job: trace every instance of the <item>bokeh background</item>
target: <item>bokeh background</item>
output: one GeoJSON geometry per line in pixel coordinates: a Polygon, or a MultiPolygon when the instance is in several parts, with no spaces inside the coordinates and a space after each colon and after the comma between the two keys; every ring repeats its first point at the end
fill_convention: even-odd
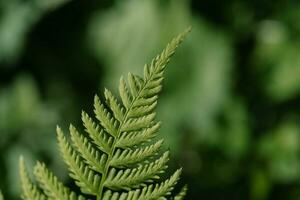
{"type": "Polygon", "coordinates": [[[161,134],[166,140],[165,148],[171,148],[172,156],[170,164],[171,171],[180,166],[184,167],[183,176],[179,185],[189,184],[187,199],[249,199],[253,200],[282,199],[300,199],[300,2],[291,0],[282,1],[276,0],[230,0],[224,1],[208,0],[47,0],[0,0],[0,188],[7,199],[19,199],[18,157],[23,154],[31,171],[36,160],[41,160],[47,163],[59,178],[69,184],[66,167],[60,157],[56,143],[55,127],[57,123],[66,130],[70,122],[80,127],[80,114],[82,109],[92,114],[93,96],[107,87],[116,92],[119,77],[129,72],[142,73],[143,64],[160,52],[170,39],[191,25],[193,30],[169,65],[157,112],[159,119],[163,121],[161,134]]]}

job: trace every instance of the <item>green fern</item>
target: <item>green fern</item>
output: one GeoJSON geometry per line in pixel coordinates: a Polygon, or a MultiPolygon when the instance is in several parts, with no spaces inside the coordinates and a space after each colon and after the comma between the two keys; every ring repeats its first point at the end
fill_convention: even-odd
{"type": "MultiPolygon", "coordinates": [[[[75,181],[76,185],[80,188],[82,193],[89,196],[93,196],[98,200],[115,200],[119,199],[126,200],[147,200],[166,199],[171,193],[179,178],[181,173],[181,169],[179,169],[167,179],[159,183],[154,183],[166,169],[169,158],[169,152],[159,153],[164,140],[153,141],[160,127],[160,122],[155,122],[155,114],[154,110],[156,106],[159,92],[161,91],[164,72],[166,66],[177,47],[182,41],[190,30],[189,29],[175,38],[168,44],[164,51],[152,61],[150,65],[144,65],[144,77],[128,73],[128,82],[122,77],[120,81],[119,90],[121,102],[106,88],[104,93],[105,103],[96,95],[94,101],[94,111],[99,124],[92,119],[87,113],[82,112],[82,122],[89,137],[79,133],[75,127],[71,124],[69,129],[71,138],[71,142],[68,141],[59,127],[57,127],[57,135],[59,147],[65,162],[69,166],[70,175],[75,181]]],[[[57,199],[62,200],[77,199],[84,200],[83,196],[75,194],[66,187],[46,168],[45,164],[38,162],[35,167],[34,174],[36,179],[39,184],[39,188],[32,183],[29,177],[22,158],[20,160],[20,173],[23,191],[22,198],[25,200],[32,200],[57,199]]],[[[171,199],[180,200],[185,196],[186,190],[185,186],[180,193],[171,199]]]]}
{"type": "Polygon", "coordinates": [[[46,200],[46,199],[45,195],[41,193],[35,185],[34,186],[30,179],[24,163],[23,156],[22,158],[21,156],[19,165],[20,167],[20,173],[22,189],[23,190],[22,199],[27,200],[31,199],[34,200],[46,200]]]}
{"type": "Polygon", "coordinates": [[[174,200],[183,200],[186,194],[187,190],[187,186],[185,185],[181,190],[175,197],[174,200]]]}

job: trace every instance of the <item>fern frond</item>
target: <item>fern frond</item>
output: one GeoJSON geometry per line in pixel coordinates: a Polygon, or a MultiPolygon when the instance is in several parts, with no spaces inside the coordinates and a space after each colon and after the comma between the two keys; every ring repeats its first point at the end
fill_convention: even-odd
{"type": "Polygon", "coordinates": [[[35,168],[34,172],[38,182],[39,182],[41,187],[47,196],[47,199],[58,200],[84,200],[85,198],[81,196],[78,197],[75,192],[71,191],[60,182],[58,181],[57,177],[52,174],[46,167],[45,164],[38,162],[35,167],[35,168]]]}
{"type": "Polygon", "coordinates": [[[19,162],[20,174],[22,190],[22,194],[21,196],[23,200],[46,200],[46,196],[42,193],[40,192],[36,186],[34,186],[30,179],[26,168],[25,165],[23,157],[21,155],[19,162]]]}
{"type": "Polygon", "coordinates": [[[125,167],[131,165],[135,163],[139,163],[149,157],[154,156],[155,156],[158,151],[162,145],[163,141],[164,140],[160,140],[156,142],[156,143],[149,146],[144,147],[135,149],[135,150],[130,149],[120,150],[122,149],[117,149],[113,157],[110,162],[111,166],[116,167],[125,167]]]}
{"type": "Polygon", "coordinates": [[[115,137],[116,138],[118,133],[117,132],[118,123],[117,121],[112,115],[105,107],[104,104],[102,104],[98,96],[96,95],[95,94],[94,103],[94,111],[96,115],[96,117],[100,122],[101,125],[105,128],[106,132],[115,137]]]}
{"type": "Polygon", "coordinates": [[[114,115],[114,116],[120,123],[123,120],[125,112],[125,108],[118,102],[116,98],[112,93],[112,92],[105,88],[105,92],[104,93],[106,100],[106,102],[109,107],[112,111],[114,115]]]}
{"type": "Polygon", "coordinates": [[[152,125],[151,126],[151,127],[138,131],[132,132],[125,132],[120,135],[119,139],[116,143],[116,147],[122,148],[131,147],[148,141],[155,137],[161,125],[161,123],[159,122],[152,125]]]}
{"type": "MultiPolygon", "coordinates": [[[[138,198],[142,199],[149,199],[153,200],[155,199],[159,199],[170,194],[180,177],[182,170],[183,169],[178,169],[171,177],[162,183],[160,184],[156,184],[154,188],[152,189],[150,186],[148,189],[145,193],[138,198]]],[[[163,199],[165,199],[164,197],[163,199]]]]}
{"type": "Polygon", "coordinates": [[[116,200],[120,199],[125,200],[150,200],[165,199],[165,196],[170,194],[170,193],[173,189],[179,179],[182,169],[179,169],[168,179],[163,182],[159,184],[152,184],[148,186],[142,187],[144,188],[132,190],[128,192],[121,192],[123,193],[115,192],[111,191],[113,190],[108,190],[104,193],[103,200],[110,200],[114,199],[116,200]]]}
{"type": "Polygon", "coordinates": [[[128,90],[127,84],[126,83],[123,77],[123,75],[120,79],[119,90],[120,96],[122,100],[124,107],[125,105],[126,110],[128,110],[130,108],[132,100],[132,98],[128,90]]]}
{"type": "Polygon", "coordinates": [[[88,194],[93,195],[97,195],[99,191],[100,179],[100,175],[97,174],[92,170],[83,162],[81,158],[69,143],[63,134],[63,133],[59,127],[57,127],[57,136],[60,149],[63,156],[64,160],[69,167],[70,171],[71,171],[70,176],[76,180],[75,183],[80,187],[82,192],[88,194]]]}
{"type": "MultiPolygon", "coordinates": [[[[87,113],[82,112],[82,119],[87,135],[80,134],[74,126],[70,125],[70,135],[72,143],[70,143],[64,135],[61,129],[57,126],[57,137],[60,150],[64,160],[68,166],[70,172],[70,176],[75,180],[76,185],[80,187],[82,193],[93,196],[98,200],[149,200],[166,199],[170,194],[178,180],[181,173],[181,169],[177,170],[170,178],[160,183],[154,184],[154,181],[160,179],[160,176],[167,167],[167,163],[169,159],[169,152],[159,153],[164,140],[159,140],[153,141],[160,127],[161,123],[155,121],[156,114],[154,110],[157,104],[158,94],[161,91],[164,71],[166,66],[177,47],[182,41],[189,31],[188,30],[171,41],[163,51],[148,65],[144,65],[144,77],[129,73],[127,79],[121,77],[119,87],[120,103],[117,97],[113,95],[111,91],[107,89],[104,90],[105,101],[101,101],[97,94],[94,99],[94,113],[99,122],[95,122],[87,113]]],[[[56,177],[46,168],[44,164],[37,163],[35,170],[35,175],[44,193],[40,193],[38,189],[31,183],[24,166],[20,164],[24,199],[43,200],[46,198],[64,200],[68,199],[73,200],[77,199],[82,200],[84,196],[78,196],[60,183],[56,177]]],[[[178,200],[182,199],[186,191],[184,188],[175,198],[178,200]]]]}
{"type": "Polygon", "coordinates": [[[156,94],[155,96],[146,98],[141,98],[136,100],[135,107],[144,106],[148,106],[152,104],[157,101],[158,97],[156,94]]]}
{"type": "Polygon", "coordinates": [[[104,166],[107,160],[107,155],[98,150],[94,148],[87,138],[81,134],[79,134],[75,127],[71,125],[70,126],[70,132],[73,143],[77,150],[81,155],[85,162],[94,170],[100,173],[104,173],[104,166]]]}
{"type": "Polygon", "coordinates": [[[154,119],[156,114],[155,113],[151,113],[151,114],[146,115],[136,118],[130,118],[125,121],[122,126],[121,131],[122,132],[126,132],[137,131],[144,128],[148,128],[150,126],[154,119]]]}
{"type": "Polygon", "coordinates": [[[165,152],[160,158],[155,161],[148,164],[142,165],[136,168],[134,168],[123,170],[117,170],[114,168],[111,169],[104,184],[107,187],[113,189],[122,189],[129,190],[130,188],[134,188],[139,186],[141,185],[143,186],[145,182],[152,182],[153,179],[159,179],[159,178],[158,174],[163,173],[166,168],[167,168],[166,164],[169,159],[169,152],[165,152]]]}
{"type": "Polygon", "coordinates": [[[109,135],[102,129],[89,117],[87,113],[83,112],[82,113],[82,120],[84,125],[86,129],[86,131],[93,140],[93,141],[97,146],[100,150],[108,154],[111,150],[114,139],[109,135]]]}
{"type": "Polygon", "coordinates": [[[128,117],[132,118],[136,118],[141,116],[146,115],[155,109],[156,105],[157,105],[157,101],[154,101],[153,103],[145,105],[137,106],[133,107],[128,113],[128,117]]]}
{"type": "Polygon", "coordinates": [[[186,195],[187,191],[187,186],[186,185],[183,187],[182,188],[178,194],[174,197],[174,200],[183,200],[186,195]]]}
{"type": "Polygon", "coordinates": [[[133,73],[128,73],[128,77],[129,89],[130,87],[132,97],[135,98],[137,97],[140,90],[143,86],[144,82],[144,80],[140,77],[136,75],[131,74],[133,73]]]}
{"type": "MultiPolygon", "coordinates": [[[[160,91],[162,87],[161,84],[165,67],[177,47],[183,39],[188,31],[181,35],[180,35],[169,43],[164,51],[152,61],[150,65],[145,65],[144,70],[144,78],[142,79],[135,75],[129,74],[128,77],[129,86],[131,93],[129,93],[128,87],[123,77],[121,77],[119,89],[120,95],[125,108],[125,112],[123,121],[120,121],[116,134],[112,135],[116,137],[111,151],[112,155],[108,154],[108,161],[106,167],[106,173],[103,174],[103,179],[100,184],[102,187],[100,196],[102,196],[103,187],[108,186],[115,188],[127,188],[126,182],[123,186],[121,181],[115,182],[115,184],[109,182],[121,178],[128,177],[129,182],[135,186],[143,183],[144,177],[140,174],[134,176],[130,173],[130,169],[124,172],[122,170],[117,173],[115,177],[112,176],[114,171],[113,169],[109,170],[113,156],[117,150],[117,144],[123,134],[129,134],[133,132],[140,132],[150,127],[154,123],[155,113],[151,113],[145,112],[138,116],[128,114],[136,107],[141,106],[141,101],[145,100],[152,103],[156,102],[157,95],[160,91]],[[138,105],[135,104],[139,101],[138,105]],[[103,180],[107,178],[109,180],[103,180]],[[131,178],[133,182],[130,182],[131,178]]],[[[99,118],[99,113],[103,116],[105,121],[107,121],[107,116],[112,117],[106,111],[101,103],[97,103],[99,110],[103,112],[96,112],[97,118],[101,121],[99,118]]],[[[116,127],[112,120],[110,126],[116,127]]],[[[108,130],[106,125],[102,123],[102,126],[108,130]]],[[[144,107],[150,104],[142,104],[144,107]]],[[[145,138],[140,138],[143,142],[145,138]]],[[[136,145],[141,145],[140,143],[136,143],[136,145]]],[[[132,148],[132,145],[127,147],[132,148]]],[[[132,134],[136,136],[139,134],[132,134]]],[[[149,172],[145,177],[150,174],[149,172]]],[[[151,109],[154,109],[154,105],[151,109]]],[[[126,136],[122,137],[126,139],[126,136]]]]}

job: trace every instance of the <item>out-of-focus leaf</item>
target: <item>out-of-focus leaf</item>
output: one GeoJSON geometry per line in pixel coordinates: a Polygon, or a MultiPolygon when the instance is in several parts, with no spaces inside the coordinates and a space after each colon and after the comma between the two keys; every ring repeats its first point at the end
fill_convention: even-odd
{"type": "Polygon", "coordinates": [[[0,20],[0,62],[15,62],[21,52],[26,39],[26,36],[32,26],[46,13],[60,6],[69,1],[70,0],[31,0],[27,1],[17,0],[0,0],[0,11],[1,15],[0,20]]]}
{"type": "Polygon", "coordinates": [[[13,132],[24,126],[25,124],[29,124],[34,122],[36,111],[40,109],[40,105],[38,93],[37,89],[34,83],[31,78],[25,75],[21,75],[14,81],[11,87],[4,88],[0,90],[0,132],[3,134],[7,132],[13,132]]]}
{"type": "Polygon", "coordinates": [[[265,91],[267,95],[271,97],[272,100],[281,102],[292,98],[300,94],[300,81],[299,77],[300,69],[300,56],[299,58],[300,51],[298,47],[300,44],[300,40],[293,37],[288,34],[290,30],[286,27],[284,23],[280,21],[268,20],[261,22],[257,32],[258,44],[255,51],[255,59],[257,63],[257,68],[260,72],[265,74],[263,82],[265,91]]]}
{"type": "Polygon", "coordinates": [[[237,100],[234,100],[226,105],[225,109],[225,113],[223,125],[220,126],[219,135],[220,133],[220,143],[219,148],[221,148],[223,152],[225,152],[229,157],[234,159],[238,159],[242,158],[246,154],[249,149],[250,140],[250,128],[248,116],[248,113],[243,103],[237,100]]]}
{"type": "Polygon", "coordinates": [[[262,200],[266,200],[269,195],[269,193],[271,189],[271,185],[272,183],[267,173],[261,169],[254,169],[251,174],[251,188],[250,194],[251,198],[249,199],[262,200]]]}
{"type": "Polygon", "coordinates": [[[300,56],[299,58],[300,51],[298,47],[297,48],[295,44],[290,47],[280,56],[280,60],[277,60],[277,65],[273,67],[275,68],[271,73],[269,80],[268,78],[269,83],[267,85],[266,89],[270,96],[276,100],[282,101],[287,100],[296,96],[300,94],[300,81],[299,77],[300,71],[300,56]]]}
{"type": "Polygon", "coordinates": [[[300,176],[300,159],[299,155],[300,145],[300,129],[298,124],[292,121],[288,121],[281,124],[273,131],[265,135],[261,141],[259,147],[259,152],[262,158],[266,159],[268,164],[268,168],[271,176],[274,180],[281,182],[287,182],[298,179],[300,176]]]}
{"type": "Polygon", "coordinates": [[[19,156],[22,154],[30,160],[36,160],[37,156],[43,153],[46,155],[54,169],[60,168],[59,173],[63,179],[66,177],[65,171],[58,159],[58,153],[55,149],[56,144],[55,137],[55,133],[52,131],[58,120],[58,110],[54,107],[52,107],[42,100],[35,82],[31,76],[24,74],[20,74],[12,83],[0,89],[0,150],[2,150],[0,157],[6,159],[0,161],[6,166],[2,166],[7,172],[6,176],[1,177],[1,182],[7,185],[8,190],[7,193],[15,197],[19,197],[19,184],[16,184],[18,177],[18,164],[19,156]]]}
{"type": "MultiPolygon", "coordinates": [[[[2,136],[10,133],[14,133],[29,126],[34,126],[52,124],[56,121],[57,117],[54,111],[49,109],[48,110],[47,106],[42,105],[40,100],[39,93],[34,82],[30,76],[26,75],[20,75],[16,79],[11,86],[6,88],[0,89],[0,132],[2,136]]],[[[33,133],[36,130],[32,130],[33,133]]]]}

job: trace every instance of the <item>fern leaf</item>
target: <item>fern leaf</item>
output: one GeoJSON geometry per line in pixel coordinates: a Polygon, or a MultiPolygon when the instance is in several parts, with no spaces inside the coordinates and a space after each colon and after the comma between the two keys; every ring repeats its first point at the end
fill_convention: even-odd
{"type": "Polygon", "coordinates": [[[174,187],[179,179],[182,169],[179,169],[168,179],[163,182],[159,184],[152,184],[148,186],[146,186],[140,189],[132,190],[128,192],[121,192],[123,193],[115,192],[111,191],[113,190],[108,190],[104,193],[103,200],[109,200],[113,199],[118,200],[120,199],[125,200],[150,200],[165,199],[166,196],[170,195],[170,193],[174,188],[174,187]]]}
{"type": "Polygon", "coordinates": [[[157,101],[155,101],[152,103],[147,105],[137,106],[133,107],[128,113],[128,117],[131,118],[135,118],[145,115],[149,114],[150,112],[154,110],[157,104],[157,101]]]}
{"type": "Polygon", "coordinates": [[[59,146],[64,159],[70,170],[71,171],[70,176],[75,179],[76,184],[80,187],[82,192],[88,194],[93,195],[97,195],[99,191],[100,177],[100,175],[95,174],[82,160],[80,156],[74,151],[73,147],[69,144],[60,128],[58,126],[57,130],[57,134],[59,146]]]}
{"type": "Polygon", "coordinates": [[[161,123],[159,122],[152,125],[148,128],[139,131],[131,132],[126,132],[122,133],[119,139],[116,143],[116,147],[122,148],[131,147],[141,143],[149,141],[151,139],[156,136],[156,134],[158,131],[161,125],[161,123]]]}
{"type": "Polygon", "coordinates": [[[114,139],[104,131],[89,117],[87,113],[83,112],[82,113],[82,120],[87,132],[91,138],[92,138],[94,143],[97,145],[100,150],[106,153],[109,153],[111,150],[113,142],[114,139]]]}
{"type": "Polygon", "coordinates": [[[155,113],[151,113],[151,114],[146,115],[136,118],[131,118],[125,121],[121,129],[122,132],[135,131],[139,130],[143,128],[148,128],[150,126],[154,119],[156,114],[155,113]]]}
{"type": "Polygon", "coordinates": [[[98,96],[96,94],[95,96],[94,103],[95,111],[94,109],[97,118],[100,122],[102,126],[107,130],[105,131],[115,137],[117,137],[117,122],[110,112],[105,108],[104,104],[102,104],[98,96]]]}
{"type": "Polygon", "coordinates": [[[42,193],[40,192],[36,186],[34,186],[30,179],[26,168],[25,165],[23,157],[20,157],[19,163],[20,173],[21,182],[22,188],[22,196],[21,196],[23,200],[46,200],[46,196],[42,193]]]}
{"type": "Polygon", "coordinates": [[[114,168],[111,169],[105,182],[105,186],[112,189],[127,189],[127,190],[133,187],[137,187],[141,185],[146,182],[152,182],[152,179],[159,179],[159,178],[158,174],[163,173],[165,168],[167,168],[166,164],[169,159],[169,152],[165,152],[160,158],[155,161],[148,164],[142,165],[136,168],[134,168],[123,170],[117,170],[114,168]]]}
{"type": "Polygon", "coordinates": [[[130,107],[132,99],[131,95],[129,93],[128,88],[125,81],[123,77],[120,78],[119,92],[123,103],[126,109],[128,110],[130,107]]]}
{"type": "Polygon", "coordinates": [[[81,134],[79,134],[75,127],[71,125],[70,128],[70,130],[71,138],[77,150],[85,160],[88,165],[91,166],[92,169],[100,173],[103,173],[104,171],[104,167],[107,160],[107,155],[104,153],[102,153],[93,147],[89,140],[81,134]]]}
{"type": "MultiPolygon", "coordinates": [[[[159,166],[162,168],[166,167],[164,161],[162,165],[145,165],[153,167],[128,169],[124,171],[120,170],[117,172],[113,167],[110,171],[111,165],[111,160],[116,151],[116,145],[119,139],[123,134],[125,132],[129,133],[134,131],[139,132],[148,128],[154,123],[155,113],[151,113],[134,118],[129,116],[129,112],[136,106],[136,102],[141,99],[149,99],[151,100],[155,98],[162,88],[161,83],[163,79],[163,75],[166,64],[168,63],[170,58],[174,53],[177,47],[185,37],[186,33],[180,35],[169,43],[164,51],[151,62],[150,66],[145,65],[143,81],[136,82],[135,75],[129,74],[128,79],[131,94],[129,93],[127,85],[124,79],[121,77],[119,90],[122,101],[126,110],[124,116],[124,120],[120,122],[117,132],[113,134],[115,138],[112,149],[112,155],[109,154],[108,161],[105,169],[106,169],[100,184],[100,196],[102,196],[103,188],[106,187],[121,189],[137,186],[147,179],[151,179],[155,172],[155,170],[159,169],[152,166],[159,166]],[[142,170],[145,174],[141,174],[142,170]],[[145,170],[147,169],[153,169],[151,170],[145,170]]],[[[104,111],[102,113],[105,121],[109,114],[104,111]]],[[[141,141],[145,141],[145,138],[141,138],[141,141]]],[[[137,146],[142,144],[136,143],[137,146]]],[[[99,120],[99,115],[96,113],[99,120]]]]}
{"type": "Polygon", "coordinates": [[[128,81],[132,96],[134,99],[137,96],[139,91],[142,86],[143,80],[138,78],[136,78],[136,76],[131,73],[128,73],[128,81]]]}
{"type": "Polygon", "coordinates": [[[154,188],[152,187],[148,187],[148,190],[143,193],[142,194],[139,198],[142,199],[149,199],[153,200],[155,199],[159,199],[162,197],[168,196],[174,188],[174,187],[179,179],[182,169],[179,169],[168,179],[161,184],[156,184],[154,188]]]}
{"type": "Polygon", "coordinates": [[[141,98],[136,100],[135,105],[136,107],[143,106],[148,106],[152,104],[157,101],[158,97],[156,94],[155,96],[146,98],[141,98]]]}
{"type": "Polygon", "coordinates": [[[174,200],[183,200],[187,192],[187,186],[186,185],[183,187],[182,188],[178,194],[174,197],[174,200]]]}
{"type": "Polygon", "coordinates": [[[59,200],[84,200],[85,198],[81,196],[78,197],[75,193],[71,191],[60,182],[58,180],[46,167],[45,164],[38,162],[35,167],[35,175],[37,179],[44,191],[48,198],[46,199],[59,200]]]}
{"type": "Polygon", "coordinates": [[[125,110],[121,104],[119,103],[118,102],[116,98],[109,90],[105,88],[105,92],[104,92],[106,100],[107,105],[108,105],[113,112],[115,118],[120,122],[123,120],[125,112],[125,110]]]}
{"type": "Polygon", "coordinates": [[[139,163],[147,158],[151,156],[155,156],[158,151],[162,145],[163,141],[164,140],[159,140],[154,144],[142,148],[138,148],[134,150],[130,149],[120,150],[122,149],[117,149],[110,163],[112,165],[111,166],[115,167],[130,166],[130,165],[135,163],[139,163]]]}

